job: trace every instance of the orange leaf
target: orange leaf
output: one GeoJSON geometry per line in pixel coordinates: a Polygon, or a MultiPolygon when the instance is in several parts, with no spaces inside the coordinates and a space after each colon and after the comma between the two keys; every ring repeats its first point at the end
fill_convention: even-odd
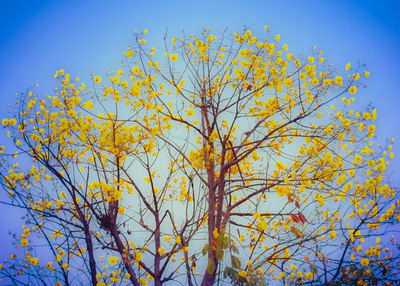
{"type": "Polygon", "coordinates": [[[217,242],[214,240],[212,240],[211,243],[212,249],[215,251],[217,248],[217,242]]]}

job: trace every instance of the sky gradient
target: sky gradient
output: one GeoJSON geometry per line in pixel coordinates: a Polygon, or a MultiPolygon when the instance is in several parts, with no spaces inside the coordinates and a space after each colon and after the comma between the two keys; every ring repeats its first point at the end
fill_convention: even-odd
{"type": "MultiPolygon", "coordinates": [[[[41,94],[51,93],[56,84],[53,75],[57,69],[63,68],[74,77],[79,77],[87,81],[91,72],[102,74],[108,69],[116,68],[124,50],[133,39],[133,30],[149,29],[148,37],[155,44],[159,38],[160,44],[167,28],[171,36],[183,32],[198,34],[205,25],[215,31],[223,31],[226,27],[231,32],[242,31],[245,25],[257,34],[262,32],[265,25],[270,25],[273,34],[281,34],[281,43],[287,43],[294,54],[308,54],[314,45],[323,50],[328,62],[343,70],[346,62],[366,64],[371,74],[367,82],[368,87],[359,89],[355,106],[361,110],[371,103],[377,108],[378,116],[376,134],[381,142],[386,138],[397,138],[393,150],[396,157],[400,157],[400,122],[399,118],[400,96],[398,84],[400,60],[400,19],[397,14],[400,6],[396,1],[240,1],[144,1],[75,1],[13,1],[5,0],[1,2],[0,17],[0,111],[1,117],[7,117],[7,105],[15,101],[14,93],[23,92],[38,82],[41,94]]],[[[0,214],[3,218],[0,223],[0,240],[4,242],[0,250],[0,260],[11,251],[6,245],[8,229],[20,229],[19,212],[0,205],[0,214]]],[[[391,180],[396,187],[400,185],[400,159],[394,159],[390,168],[391,180]]],[[[0,134],[0,140],[4,140],[4,134],[0,134]]]]}

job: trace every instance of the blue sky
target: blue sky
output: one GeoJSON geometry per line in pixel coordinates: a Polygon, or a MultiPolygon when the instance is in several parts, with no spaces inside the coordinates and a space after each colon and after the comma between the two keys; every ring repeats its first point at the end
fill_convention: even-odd
{"type": "MultiPolygon", "coordinates": [[[[131,41],[134,29],[142,30],[147,28],[153,42],[160,40],[168,27],[169,34],[178,34],[184,30],[188,33],[198,33],[204,25],[220,32],[228,27],[231,32],[241,31],[244,25],[256,32],[262,32],[265,25],[270,25],[273,34],[281,34],[281,41],[286,43],[295,54],[308,54],[314,45],[323,50],[327,60],[334,65],[343,68],[347,62],[366,64],[371,73],[367,89],[360,89],[356,103],[357,107],[361,109],[372,103],[378,110],[378,128],[376,133],[381,141],[386,138],[397,137],[397,142],[394,146],[395,155],[400,156],[400,121],[397,116],[400,105],[399,76],[400,54],[400,18],[397,14],[400,6],[396,1],[351,1],[347,0],[327,1],[256,1],[252,0],[242,1],[231,0],[213,1],[135,1],[131,0],[105,1],[80,1],[76,0],[62,1],[21,1],[1,0],[0,5],[0,98],[3,103],[0,107],[1,118],[7,116],[7,107],[5,103],[13,103],[15,92],[22,92],[37,83],[41,92],[50,93],[56,85],[53,76],[56,69],[63,68],[74,76],[87,79],[91,72],[102,74],[108,69],[116,68],[123,51],[131,41]]],[[[14,211],[11,216],[8,208],[0,206],[0,215],[9,219],[0,221],[0,240],[7,236],[7,229],[14,229],[20,215],[14,211]]],[[[390,170],[393,172],[392,183],[400,185],[400,160],[395,159],[390,170]]],[[[0,256],[8,253],[8,249],[1,247],[0,256]]],[[[0,135],[0,140],[4,140],[4,136],[0,135]]]]}

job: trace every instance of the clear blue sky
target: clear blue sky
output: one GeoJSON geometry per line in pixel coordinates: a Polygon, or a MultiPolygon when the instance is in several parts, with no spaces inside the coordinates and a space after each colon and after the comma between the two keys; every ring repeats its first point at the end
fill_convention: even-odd
{"type": "MultiPolygon", "coordinates": [[[[394,146],[395,155],[400,156],[400,121],[398,116],[400,108],[399,74],[400,60],[400,4],[396,1],[355,1],[347,0],[325,1],[284,1],[270,0],[258,1],[214,0],[192,1],[146,1],[120,0],[112,1],[90,0],[48,1],[44,0],[28,1],[2,0],[0,5],[0,98],[2,102],[0,109],[1,118],[7,116],[6,104],[14,101],[13,93],[24,91],[39,82],[39,90],[50,93],[55,86],[53,76],[56,69],[63,68],[73,75],[85,79],[92,71],[101,74],[107,69],[116,67],[124,49],[132,40],[133,29],[142,30],[146,28],[150,31],[148,36],[161,40],[167,27],[171,34],[178,34],[183,30],[189,33],[197,33],[205,26],[218,30],[241,31],[244,25],[256,32],[263,30],[264,25],[270,25],[272,32],[281,35],[281,41],[287,43],[293,52],[308,54],[314,45],[323,50],[328,61],[334,65],[342,67],[348,62],[359,62],[367,64],[367,68],[371,73],[367,88],[359,90],[357,104],[360,109],[371,103],[378,109],[378,129],[376,133],[380,139],[397,137],[397,142],[394,146]]],[[[7,230],[13,227],[20,215],[0,205],[0,241],[6,241],[7,230]]],[[[393,174],[392,181],[400,186],[400,159],[395,159],[391,170],[393,174]]],[[[0,259],[9,251],[5,246],[0,248],[0,259]]],[[[4,140],[4,136],[0,136],[0,140],[4,140]]]]}

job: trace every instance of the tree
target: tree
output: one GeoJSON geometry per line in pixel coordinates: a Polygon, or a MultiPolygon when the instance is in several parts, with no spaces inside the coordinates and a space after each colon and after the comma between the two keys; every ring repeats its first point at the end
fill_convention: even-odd
{"type": "Polygon", "coordinates": [[[344,76],[325,62],[321,52],[314,51],[308,58],[296,57],[288,52],[288,46],[279,44],[279,35],[272,37],[266,27],[266,35],[260,40],[248,30],[233,36],[224,31],[218,38],[205,29],[199,37],[183,35],[164,41],[165,55],[159,55],[155,48],[148,48],[143,32],[135,35],[135,42],[124,54],[120,69],[103,76],[93,75],[90,88],[60,69],[55,75],[61,86],[51,95],[39,96],[30,91],[19,99],[14,117],[1,121],[18,152],[8,151],[3,158],[2,184],[10,195],[12,204],[27,209],[27,222],[18,244],[25,252],[18,265],[16,258],[2,266],[2,276],[18,282],[24,274],[31,283],[59,283],[69,285],[79,282],[92,285],[121,284],[145,285],[150,281],[156,285],[171,282],[192,285],[211,285],[219,280],[239,285],[264,285],[266,280],[279,280],[286,284],[327,282],[340,278],[337,270],[344,266],[355,242],[362,244],[369,228],[376,232],[398,216],[398,203],[387,204],[395,199],[396,191],[385,183],[385,173],[391,153],[391,145],[380,147],[373,143],[376,111],[370,108],[364,112],[352,111],[350,107],[358,88],[369,74],[362,66],[352,67],[348,63],[344,76]],[[39,236],[50,252],[50,261],[38,261],[32,234],[39,236]]]}
{"type": "Polygon", "coordinates": [[[399,285],[399,279],[398,281],[400,265],[399,256],[399,246],[393,235],[390,242],[391,243],[386,243],[386,247],[382,245],[380,237],[376,237],[376,244],[369,247],[365,252],[365,254],[360,255],[361,249],[360,245],[352,249],[354,253],[350,256],[352,261],[346,261],[342,264],[343,266],[336,270],[337,276],[330,281],[334,285],[399,285]]]}

